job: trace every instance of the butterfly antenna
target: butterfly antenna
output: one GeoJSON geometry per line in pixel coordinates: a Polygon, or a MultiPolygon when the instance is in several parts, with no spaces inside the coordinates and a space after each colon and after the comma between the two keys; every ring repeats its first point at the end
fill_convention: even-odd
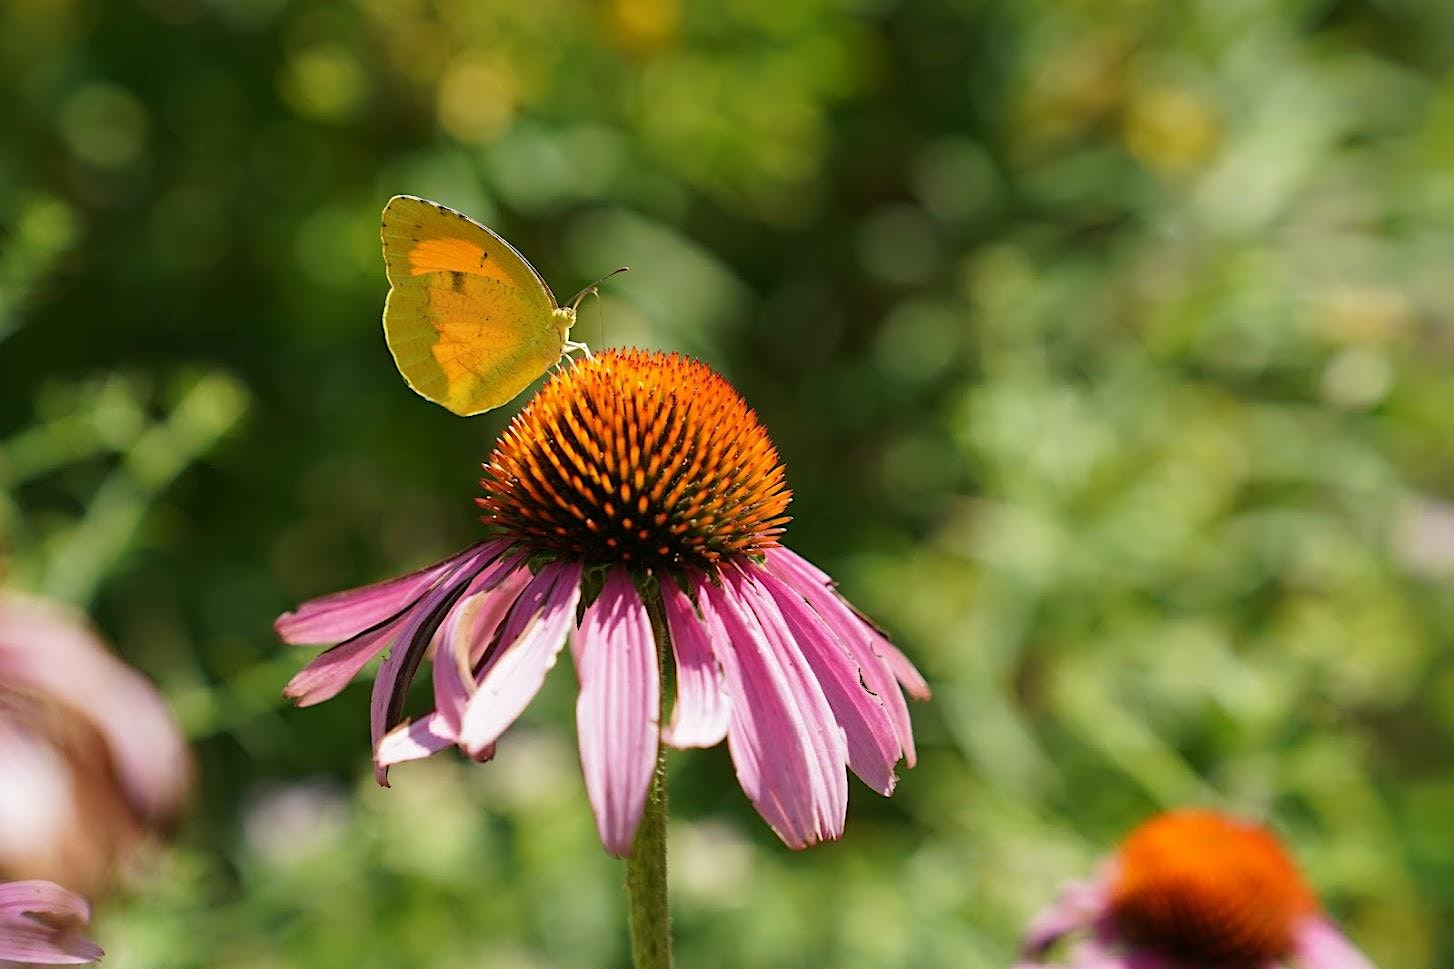
{"type": "Polygon", "coordinates": [[[572,310],[578,310],[580,304],[588,294],[599,296],[597,288],[602,282],[616,275],[629,271],[629,267],[622,266],[608,273],[583,289],[573,297],[570,303],[572,310]]]}
{"type": "Polygon", "coordinates": [[[597,291],[596,299],[598,314],[598,323],[600,331],[602,345],[606,345],[604,302],[597,291]]]}

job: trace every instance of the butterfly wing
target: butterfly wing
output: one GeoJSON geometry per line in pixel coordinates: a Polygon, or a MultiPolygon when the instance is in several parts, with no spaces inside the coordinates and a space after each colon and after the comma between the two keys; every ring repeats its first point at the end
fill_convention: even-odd
{"type": "Polygon", "coordinates": [[[498,235],[464,215],[439,204],[411,196],[395,196],[383,210],[381,235],[390,290],[382,317],[387,344],[402,375],[412,390],[464,417],[508,403],[561,357],[565,333],[552,292],[526,260],[498,235]]]}

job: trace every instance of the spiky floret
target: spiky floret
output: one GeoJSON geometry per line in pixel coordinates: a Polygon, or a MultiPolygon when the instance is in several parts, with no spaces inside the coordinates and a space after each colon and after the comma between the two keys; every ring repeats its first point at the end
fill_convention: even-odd
{"type": "Polygon", "coordinates": [[[1111,896],[1111,916],[1127,937],[1194,965],[1230,969],[1260,969],[1292,951],[1294,929],[1299,919],[1317,909],[1315,897],[1275,837],[1264,829],[1210,812],[1186,811],[1162,814],[1133,831],[1119,850],[1111,896]]]}
{"type": "Polygon", "coordinates": [[[536,553],[565,556],[591,563],[616,563],[672,569],[712,565],[774,546],[788,519],[783,513],[791,498],[780,459],[763,426],[735,389],[705,364],[674,353],[629,350],[606,352],[562,367],[505,430],[484,469],[484,497],[477,499],[486,520],[536,553]]]}

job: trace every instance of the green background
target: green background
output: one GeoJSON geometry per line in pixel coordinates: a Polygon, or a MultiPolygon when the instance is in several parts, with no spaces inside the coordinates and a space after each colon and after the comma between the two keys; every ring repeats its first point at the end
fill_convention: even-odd
{"type": "Polygon", "coordinates": [[[378,210],[396,192],[434,197],[497,228],[564,294],[625,263],[574,332],[595,346],[639,344],[696,353],[734,381],[775,436],[796,495],[787,542],[832,573],[925,670],[937,697],[914,712],[922,759],[887,802],[854,783],[845,840],[797,855],[781,847],[737,790],[724,749],[672,755],[672,839],[679,964],[688,967],[1006,967],[1027,918],[1152,811],[1202,803],[1267,818],[1289,841],[1331,912],[1384,968],[1454,965],[1454,324],[1454,7],[1441,0],[646,0],[495,2],[464,0],[15,0],[0,6],[0,522],[6,583],[79,602],[129,660],[162,685],[196,748],[200,783],[174,849],[101,910],[94,929],[119,967],[586,967],[626,965],[621,870],[597,844],[576,761],[568,662],[483,768],[446,755],[396,771],[393,791],[376,790],[367,770],[367,683],[311,711],[286,709],[279,690],[311,653],[275,643],[270,620],[304,598],[406,571],[474,541],[477,468],[513,407],[466,422],[409,393],[382,344],[378,210]]]}

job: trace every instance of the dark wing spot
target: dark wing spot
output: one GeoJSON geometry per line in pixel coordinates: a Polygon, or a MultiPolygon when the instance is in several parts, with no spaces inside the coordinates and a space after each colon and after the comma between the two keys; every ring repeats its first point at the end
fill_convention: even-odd
{"type": "Polygon", "coordinates": [[[458,271],[450,271],[451,281],[451,287],[454,293],[463,293],[465,290],[465,273],[458,271]]]}

